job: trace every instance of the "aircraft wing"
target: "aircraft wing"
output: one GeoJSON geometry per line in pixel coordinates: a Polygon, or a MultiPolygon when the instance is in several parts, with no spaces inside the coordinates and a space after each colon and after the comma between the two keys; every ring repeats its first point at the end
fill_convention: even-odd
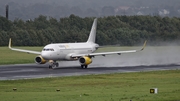
{"type": "Polygon", "coordinates": [[[28,50],[21,49],[13,48],[11,46],[11,37],[9,40],[9,46],[8,44],[9,48],[10,49],[16,51],[28,53],[41,55],[39,54],[41,54],[41,52],[28,50]]]}
{"type": "Polygon", "coordinates": [[[143,47],[139,50],[133,50],[121,51],[107,52],[91,53],[87,54],[75,54],[71,56],[72,58],[84,56],[94,57],[95,56],[104,56],[109,55],[116,54],[120,55],[124,53],[132,53],[144,50],[144,49],[146,45],[147,40],[146,42],[145,40],[143,47]]]}

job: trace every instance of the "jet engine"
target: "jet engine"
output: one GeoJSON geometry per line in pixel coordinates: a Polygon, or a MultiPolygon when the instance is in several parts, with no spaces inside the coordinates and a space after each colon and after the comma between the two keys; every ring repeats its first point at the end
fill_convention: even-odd
{"type": "Polygon", "coordinates": [[[92,63],[92,59],[90,57],[84,56],[86,57],[80,57],[79,60],[80,64],[83,65],[88,65],[92,63]]]}
{"type": "Polygon", "coordinates": [[[42,56],[38,56],[35,58],[35,62],[38,64],[45,64],[46,62],[46,61],[42,56]]]}

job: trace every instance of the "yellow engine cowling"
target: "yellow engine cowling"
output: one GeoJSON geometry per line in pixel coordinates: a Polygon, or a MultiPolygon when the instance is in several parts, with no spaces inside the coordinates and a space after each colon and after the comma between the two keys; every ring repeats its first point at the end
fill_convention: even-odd
{"type": "Polygon", "coordinates": [[[79,60],[80,64],[83,65],[88,65],[92,63],[92,59],[90,57],[84,56],[86,57],[80,57],[79,60]]]}
{"type": "Polygon", "coordinates": [[[35,58],[35,62],[38,64],[45,64],[47,62],[42,56],[38,56],[35,58]]]}

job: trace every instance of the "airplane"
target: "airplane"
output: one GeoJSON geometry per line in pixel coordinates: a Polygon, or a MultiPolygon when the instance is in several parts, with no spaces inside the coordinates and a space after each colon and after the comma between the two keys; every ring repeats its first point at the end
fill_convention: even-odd
{"type": "Polygon", "coordinates": [[[144,43],[143,47],[139,50],[134,50],[120,51],[104,52],[94,53],[100,46],[96,43],[95,43],[97,24],[97,18],[95,18],[93,23],[92,26],[88,39],[86,42],[68,43],[55,43],[49,44],[44,47],[41,52],[36,51],[28,50],[13,48],[11,46],[11,37],[9,40],[9,49],[16,51],[29,53],[33,54],[37,54],[39,56],[35,57],[35,63],[40,64],[44,64],[49,62],[49,69],[53,69],[59,66],[59,63],[56,61],[72,61],[79,60],[79,62],[81,66],[81,68],[87,68],[90,63],[91,65],[92,61],[92,57],[99,56],[103,56],[115,54],[120,55],[124,53],[133,53],[144,50],[144,49],[146,45],[146,40],[144,43]]]}

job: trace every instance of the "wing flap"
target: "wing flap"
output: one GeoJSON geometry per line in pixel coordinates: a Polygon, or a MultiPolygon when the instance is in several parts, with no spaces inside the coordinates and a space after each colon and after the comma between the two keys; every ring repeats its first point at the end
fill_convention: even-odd
{"type": "Polygon", "coordinates": [[[16,51],[28,53],[41,55],[39,54],[41,54],[41,52],[28,50],[21,49],[13,48],[11,46],[11,37],[9,40],[9,46],[8,44],[9,49],[16,51]]]}

